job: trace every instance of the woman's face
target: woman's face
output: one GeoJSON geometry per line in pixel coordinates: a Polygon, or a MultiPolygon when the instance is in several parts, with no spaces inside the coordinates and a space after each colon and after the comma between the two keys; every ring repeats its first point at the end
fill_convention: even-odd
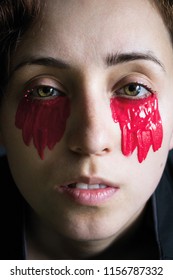
{"type": "Polygon", "coordinates": [[[138,217],[156,187],[163,171],[168,151],[172,148],[173,114],[172,106],[173,102],[173,53],[168,33],[157,10],[149,1],[139,0],[122,1],[118,0],[80,1],[65,1],[54,0],[46,1],[43,10],[43,16],[26,32],[13,56],[11,66],[11,78],[1,108],[1,131],[3,144],[6,148],[10,166],[16,183],[25,198],[37,213],[42,217],[59,233],[77,240],[88,240],[103,239],[118,235],[138,217]],[[142,110],[144,106],[149,117],[147,122],[142,110]],[[151,98],[158,104],[158,108],[151,106],[151,98]],[[139,140],[142,134],[144,138],[142,147],[139,140]],[[130,136],[126,137],[126,128],[130,129],[130,136]],[[130,109],[133,119],[132,121],[128,115],[130,109]],[[127,145],[128,153],[123,145],[127,145]],[[156,132],[156,139],[152,135],[156,132]]]}

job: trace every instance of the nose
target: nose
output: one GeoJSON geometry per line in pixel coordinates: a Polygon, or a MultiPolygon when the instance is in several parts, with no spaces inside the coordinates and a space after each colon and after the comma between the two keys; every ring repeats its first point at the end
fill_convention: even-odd
{"type": "Polygon", "coordinates": [[[115,125],[113,121],[109,101],[104,100],[100,100],[91,96],[90,100],[82,99],[78,100],[72,107],[70,121],[67,132],[66,136],[68,149],[72,152],[77,154],[84,155],[96,155],[101,156],[110,153],[114,149],[116,140],[115,125]]]}

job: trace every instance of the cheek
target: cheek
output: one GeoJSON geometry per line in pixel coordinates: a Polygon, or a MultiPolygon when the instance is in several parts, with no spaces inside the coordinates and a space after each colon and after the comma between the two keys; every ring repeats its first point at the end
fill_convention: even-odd
{"type": "Polygon", "coordinates": [[[163,137],[163,132],[162,123],[158,107],[158,101],[156,96],[153,95],[147,98],[135,100],[124,98],[115,98],[111,99],[111,108],[113,120],[116,122],[118,122],[121,130],[122,138],[122,152],[125,156],[129,156],[137,147],[138,161],[141,163],[146,157],[151,146],[154,152],[158,150],[161,146],[163,137]]]}
{"type": "Polygon", "coordinates": [[[39,155],[43,160],[44,156],[44,150],[47,146],[51,151],[56,143],[60,141],[63,136],[65,130],[67,118],[69,117],[70,113],[70,107],[69,100],[65,97],[60,97],[53,99],[48,100],[30,99],[29,97],[25,96],[21,101],[18,106],[16,114],[15,123],[16,127],[22,130],[23,141],[27,145],[31,144],[30,143],[33,139],[33,143],[37,150],[39,155]]]}

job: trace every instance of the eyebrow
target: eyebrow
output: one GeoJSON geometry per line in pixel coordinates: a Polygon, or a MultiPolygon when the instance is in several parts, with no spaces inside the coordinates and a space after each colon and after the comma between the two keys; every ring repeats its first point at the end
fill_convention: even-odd
{"type": "Polygon", "coordinates": [[[113,53],[108,55],[105,60],[105,64],[109,67],[114,66],[118,64],[120,64],[137,60],[144,60],[153,62],[161,67],[164,72],[165,72],[165,68],[162,62],[151,52],[144,53],[138,52],[133,52],[129,53],[119,53],[113,54],[113,53]]]}
{"type": "Polygon", "coordinates": [[[28,57],[18,64],[15,67],[12,71],[12,73],[16,71],[22,67],[29,65],[37,65],[50,66],[62,69],[69,69],[71,65],[62,60],[53,58],[54,57],[28,57]]]}
{"type": "MultiPolygon", "coordinates": [[[[149,52],[145,53],[137,52],[132,52],[130,53],[115,53],[108,54],[104,60],[104,64],[108,67],[115,66],[119,64],[121,64],[137,60],[142,60],[151,61],[160,66],[165,73],[165,68],[163,64],[153,53],[149,52]]],[[[16,65],[12,71],[10,76],[16,71],[22,67],[29,65],[38,65],[49,66],[61,69],[68,69],[72,68],[70,64],[71,63],[65,62],[66,61],[60,59],[56,59],[52,57],[32,57],[32,56],[23,60],[23,61],[16,65]]]]}

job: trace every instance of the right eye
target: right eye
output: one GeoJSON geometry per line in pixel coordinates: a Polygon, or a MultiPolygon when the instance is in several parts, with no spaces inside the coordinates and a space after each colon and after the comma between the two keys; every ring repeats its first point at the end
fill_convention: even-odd
{"type": "Polygon", "coordinates": [[[55,97],[64,96],[64,93],[61,91],[53,87],[49,86],[38,86],[36,87],[35,87],[31,89],[27,90],[27,94],[31,96],[31,97],[40,98],[48,98],[55,97]]]}

